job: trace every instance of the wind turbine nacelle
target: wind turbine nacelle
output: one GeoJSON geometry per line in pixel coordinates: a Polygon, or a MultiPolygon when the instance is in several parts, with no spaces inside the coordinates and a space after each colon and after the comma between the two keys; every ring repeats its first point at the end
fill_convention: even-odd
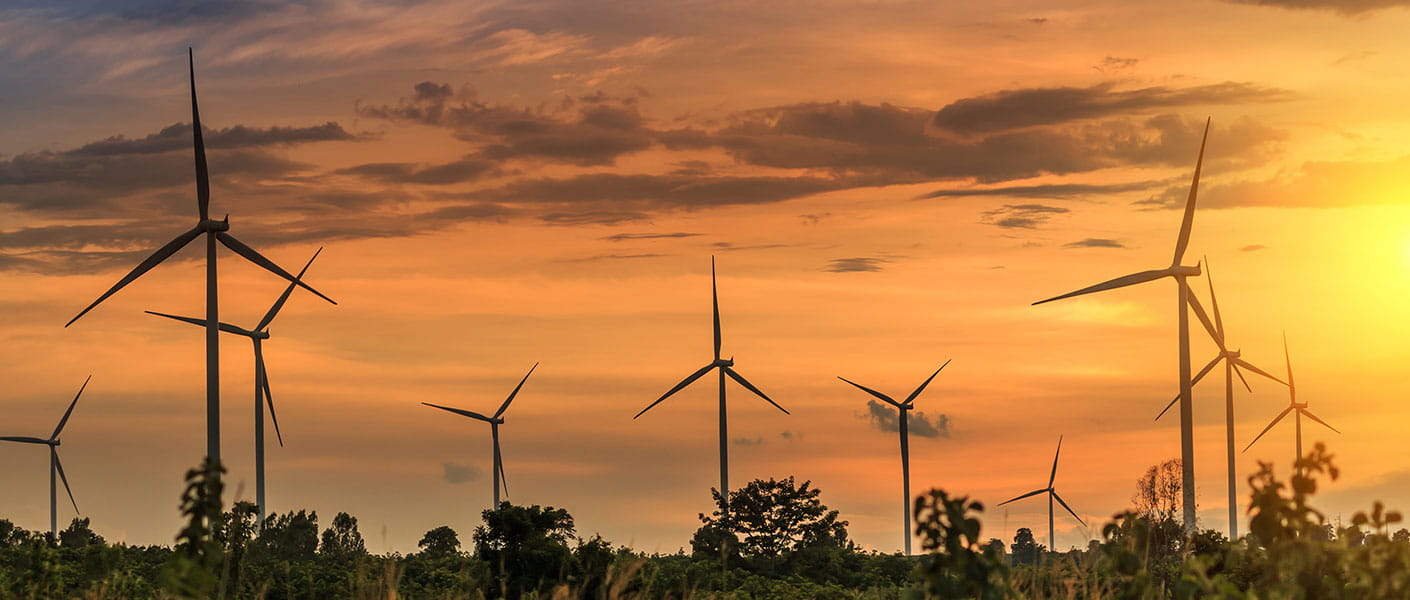
{"type": "Polygon", "coordinates": [[[201,221],[198,226],[203,232],[222,232],[230,230],[228,219],[220,220],[206,219],[201,221]]]}
{"type": "Polygon", "coordinates": [[[271,336],[268,330],[262,331],[254,331],[250,337],[263,340],[270,339],[271,336]]]}
{"type": "Polygon", "coordinates": [[[1202,271],[1200,265],[1190,266],[1185,266],[1177,265],[1172,267],[1168,270],[1171,275],[1178,277],[1196,277],[1201,275],[1202,271]]]}
{"type": "Polygon", "coordinates": [[[1299,403],[1294,401],[1291,406],[1296,409],[1306,409],[1309,403],[1305,402],[1299,403]]]}
{"type": "Polygon", "coordinates": [[[719,367],[729,367],[734,365],[734,361],[732,357],[728,359],[715,359],[712,364],[712,366],[719,367]]]}

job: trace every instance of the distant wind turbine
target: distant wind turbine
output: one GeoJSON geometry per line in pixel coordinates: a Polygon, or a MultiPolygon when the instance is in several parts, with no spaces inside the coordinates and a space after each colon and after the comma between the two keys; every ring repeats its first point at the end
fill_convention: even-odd
{"type": "Polygon", "coordinates": [[[1192,227],[1202,162],[1210,124],[1207,120],[1197,161],[1171,265],[1165,268],[1134,273],[1062,295],[1032,303],[1035,305],[1080,295],[1124,287],[1170,277],[1177,282],[1178,344],[1182,465],[1182,491],[1184,527],[1187,534],[1193,533],[1196,524],[1194,478],[1191,368],[1189,354],[1189,328],[1187,307],[1190,290],[1185,279],[1201,275],[1200,266],[1184,266],[1180,264],[1189,243],[1192,227]]]}
{"type": "Polygon", "coordinates": [[[206,234],[206,320],[207,458],[219,463],[221,459],[220,446],[218,303],[216,245],[217,241],[249,261],[306,289],[331,303],[337,303],[310,287],[230,234],[228,217],[219,221],[209,218],[210,183],[201,124],[199,119],[195,84],[193,55],[188,48],[188,64],[190,77],[198,214],[198,224],[156,251],[67,323],[65,327],[71,325],[103,301],[165,260],[202,235],[206,234]]]}
{"type": "Polygon", "coordinates": [[[508,494],[507,483],[504,478],[498,429],[500,425],[504,423],[503,415],[529,377],[536,368],[538,363],[534,365],[504,401],[493,416],[487,416],[471,411],[422,402],[423,405],[436,408],[489,423],[491,427],[493,446],[493,510],[500,510],[500,490],[503,486],[504,494],[508,494]]]}
{"type": "Polygon", "coordinates": [[[911,553],[912,540],[911,521],[911,504],[909,470],[908,414],[913,408],[913,401],[950,361],[947,360],[903,401],[899,402],[884,394],[841,377],[839,379],[872,395],[896,408],[898,413],[901,461],[902,465],[903,494],[904,552],[908,557],[911,553]]]}
{"type": "Polygon", "coordinates": [[[1302,445],[1302,434],[1301,417],[1305,416],[1339,434],[1341,432],[1313,414],[1307,408],[1308,404],[1304,402],[1300,403],[1296,401],[1296,390],[1287,347],[1286,335],[1284,336],[1285,358],[1287,365],[1287,380],[1290,396],[1290,404],[1271,421],[1267,427],[1251,441],[1244,450],[1244,453],[1265,434],[1281,420],[1290,413],[1295,413],[1296,449],[1298,459],[1303,458],[1302,445]]]}
{"type": "Polygon", "coordinates": [[[1065,509],[1081,524],[1086,527],[1085,523],[1065,502],[1055,490],[1054,484],[1062,440],[1061,435],[1055,456],[1049,481],[1047,487],[1024,494],[999,504],[1001,506],[1029,497],[1040,494],[1048,493],[1049,551],[1057,552],[1055,541],[1054,516],[1053,500],[1056,500],[1065,509]]]}
{"type": "MultiPolygon", "coordinates": [[[[283,445],[268,381],[268,375],[262,351],[262,342],[270,337],[268,327],[290,296],[322,248],[319,248],[295,278],[295,282],[290,283],[252,331],[222,322],[218,326],[220,331],[249,338],[253,342],[254,364],[254,423],[255,443],[256,501],[258,509],[258,526],[262,529],[265,523],[266,506],[265,499],[264,428],[263,409],[267,401],[279,445],[283,445]]],[[[207,322],[200,319],[151,311],[144,311],[150,314],[205,327],[207,322]]]]}
{"type": "Polygon", "coordinates": [[[714,360],[687,377],[634,416],[635,419],[693,382],[715,369],[719,369],[719,416],[720,492],[723,511],[721,516],[727,518],[729,493],[728,480],[728,444],[726,398],[726,376],[733,379],[742,386],[784,413],[789,414],[787,410],[774,401],[733,369],[734,359],[721,359],[721,348],[722,342],[718,296],[715,281],[715,267],[713,256],[711,260],[714,345],[714,360]]]}
{"type": "MultiPolygon", "coordinates": [[[[1244,368],[1284,385],[1284,381],[1260,369],[1242,358],[1239,350],[1230,350],[1227,345],[1224,328],[1212,282],[1212,275],[1207,274],[1214,318],[1213,323],[1194,294],[1189,295],[1190,306],[1218,348],[1220,352],[1200,370],[1190,382],[1193,387],[1222,360],[1225,364],[1227,462],[1228,486],[1228,500],[1230,539],[1238,539],[1238,502],[1237,498],[1234,431],[1233,377],[1236,373],[1248,391],[1252,391],[1240,368],[1244,368]]],[[[1155,419],[1159,420],[1179,399],[1178,394],[1155,419]]],[[[1203,267],[1208,268],[1207,258],[1203,267]]]]}
{"type": "Polygon", "coordinates": [[[40,438],[20,436],[8,436],[0,437],[0,441],[48,445],[50,457],[50,491],[51,541],[57,544],[57,485],[55,479],[55,474],[61,480],[75,509],[75,513],[80,513],[65,474],[56,448],[61,444],[59,436],[66,424],[87,384],[91,379],[91,374],[83,384],[51,435],[47,438],[40,438]]]}

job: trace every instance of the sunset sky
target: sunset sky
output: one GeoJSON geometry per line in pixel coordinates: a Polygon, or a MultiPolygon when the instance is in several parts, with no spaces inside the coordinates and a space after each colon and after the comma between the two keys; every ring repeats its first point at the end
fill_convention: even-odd
{"type": "MultiPolygon", "coordinates": [[[[0,435],[48,435],[86,375],[94,377],[65,431],[60,452],[79,507],[108,540],[169,544],[178,530],[181,476],[205,451],[203,332],[141,311],[204,315],[201,249],[189,248],[66,329],[62,325],[152,251],[196,219],[185,49],[192,46],[211,166],[214,216],[229,214],[232,233],[292,271],[323,246],[306,279],[339,305],[296,291],[264,347],[286,447],[269,442],[269,510],[314,509],[325,526],[339,510],[356,515],[372,552],[412,552],[425,530],[450,524],[467,544],[491,493],[489,426],[418,405],[424,401],[491,413],[533,363],[540,363],[500,428],[511,502],[567,507],[580,533],[651,552],[686,548],[718,482],[715,381],[708,377],[634,421],[631,416],[711,358],[709,258],[717,258],[725,354],[791,416],[730,385],[731,484],[789,475],[812,481],[865,548],[900,549],[900,469],[894,425],[836,375],[903,397],[946,359],[954,359],[918,400],[911,442],[913,491],[939,487],[986,502],[985,535],[1010,539],[1018,526],[1046,535],[1046,502],[995,503],[1044,485],[1059,435],[1065,436],[1056,489],[1092,528],[1058,517],[1058,547],[1083,544],[1130,501],[1144,468],[1179,455],[1178,415],[1152,419],[1176,391],[1176,287],[1170,280],[1034,307],[1031,302],[1169,262],[1206,117],[1212,120],[1188,265],[1207,257],[1232,347],[1279,376],[1286,331],[1300,398],[1343,435],[1304,422],[1305,442],[1327,441],[1344,474],[1318,501],[1344,520],[1376,499],[1410,509],[1404,432],[1410,308],[1410,11],[1405,0],[1267,0],[1190,2],[513,2],[308,0],[129,4],[20,0],[0,11],[0,435]]],[[[227,498],[253,499],[252,354],[244,339],[222,339],[223,452],[230,471],[227,498]]],[[[1223,369],[1195,388],[1196,471],[1200,526],[1226,530],[1223,369]]],[[[48,528],[48,465],[42,447],[0,443],[0,516],[34,530],[48,528]]],[[[221,249],[221,320],[252,328],[284,287],[280,279],[221,249]]],[[[1255,393],[1236,392],[1240,448],[1288,403],[1286,387],[1251,377],[1255,393]]],[[[1240,483],[1265,460],[1286,473],[1295,440],[1288,420],[1239,457],[1240,483]]],[[[1192,319],[1194,368],[1214,356],[1215,346],[1192,319]]],[[[1190,280],[1207,307],[1208,277],[1190,280]]]]}

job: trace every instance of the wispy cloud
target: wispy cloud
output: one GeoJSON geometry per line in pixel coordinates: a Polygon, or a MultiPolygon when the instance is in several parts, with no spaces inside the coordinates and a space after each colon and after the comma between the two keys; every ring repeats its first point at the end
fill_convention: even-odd
{"type": "Polygon", "coordinates": [[[892,262],[891,259],[875,257],[853,257],[832,259],[827,267],[822,270],[827,272],[838,273],[867,272],[878,272],[883,270],[885,265],[892,262]]]}
{"type": "Polygon", "coordinates": [[[483,475],[483,471],[476,466],[453,462],[442,462],[443,472],[443,478],[447,483],[455,484],[466,483],[480,479],[483,475]]]}
{"type": "MultiPolygon", "coordinates": [[[[929,438],[951,438],[950,419],[946,414],[939,414],[931,417],[922,412],[912,412],[908,417],[908,434],[929,438]]],[[[867,411],[863,416],[878,430],[889,432],[899,432],[900,423],[899,412],[895,408],[882,403],[876,400],[868,400],[867,411]]]]}
{"type": "Polygon", "coordinates": [[[1023,204],[1015,205],[1011,204],[984,212],[981,216],[981,223],[987,224],[1003,228],[1018,229],[1035,229],[1041,225],[1046,223],[1055,215],[1064,214],[1072,212],[1067,208],[1037,204],[1023,204]]]}
{"type": "Polygon", "coordinates": [[[1117,240],[1105,238],[1086,238],[1084,239],[1064,244],[1063,248],[1126,248],[1126,246],[1117,240]]]}
{"type": "Polygon", "coordinates": [[[601,239],[614,242],[660,239],[673,239],[695,237],[702,235],[698,233],[678,232],[671,233],[620,233],[603,237],[601,239]]]}

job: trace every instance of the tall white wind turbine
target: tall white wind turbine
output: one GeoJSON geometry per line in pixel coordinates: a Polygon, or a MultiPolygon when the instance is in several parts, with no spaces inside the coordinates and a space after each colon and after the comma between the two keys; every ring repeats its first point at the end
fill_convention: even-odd
{"type": "Polygon", "coordinates": [[[48,446],[50,461],[50,495],[51,543],[57,543],[57,483],[55,479],[56,475],[62,482],[74,508],[76,513],[80,513],[63,469],[57,449],[61,442],[59,438],[77,403],[87,384],[91,379],[91,374],[83,384],[51,435],[47,438],[41,438],[22,436],[6,436],[0,437],[0,441],[5,441],[44,445],[48,446]]]}
{"type": "Polygon", "coordinates": [[[507,484],[505,480],[499,438],[499,426],[504,423],[503,415],[508,408],[538,364],[534,365],[504,401],[492,417],[471,411],[423,402],[423,405],[436,408],[484,422],[489,423],[491,427],[493,450],[493,510],[499,510],[501,502],[500,497],[500,491],[502,486],[506,495],[508,494],[507,484]]]}
{"type": "Polygon", "coordinates": [[[1062,441],[1061,435],[1059,441],[1047,487],[1024,494],[998,504],[1002,506],[1032,496],[1046,493],[1048,497],[1049,551],[1057,552],[1055,541],[1054,514],[1053,500],[1055,500],[1065,509],[1081,524],[1086,527],[1085,523],[1065,502],[1056,491],[1054,486],[1055,478],[1062,441]]]}

